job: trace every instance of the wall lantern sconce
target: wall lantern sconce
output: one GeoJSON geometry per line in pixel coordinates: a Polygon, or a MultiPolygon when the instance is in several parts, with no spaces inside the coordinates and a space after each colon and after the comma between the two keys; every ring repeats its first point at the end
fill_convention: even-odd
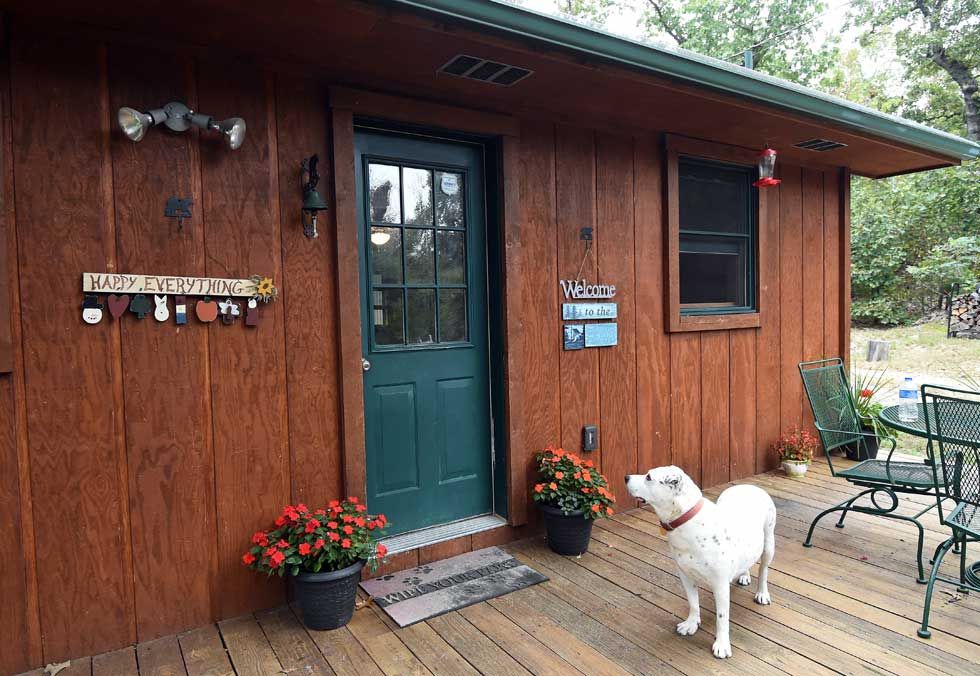
{"type": "Polygon", "coordinates": [[[318,237],[317,226],[317,217],[319,212],[327,210],[328,206],[316,189],[319,179],[317,168],[319,156],[315,154],[301,162],[303,200],[302,211],[302,221],[305,235],[310,239],[318,237]]]}
{"type": "Polygon", "coordinates": [[[777,156],[777,152],[767,146],[759,155],[758,162],[759,179],[752,184],[756,187],[768,187],[781,184],[781,180],[774,178],[774,170],[777,156]]]}
{"type": "Polygon", "coordinates": [[[237,150],[245,140],[246,124],[242,118],[234,117],[219,121],[210,116],[195,112],[181,102],[171,102],[160,108],[144,112],[128,107],[120,108],[117,115],[118,123],[122,131],[129,139],[135,142],[141,141],[149,128],[162,123],[169,129],[175,132],[182,132],[194,126],[200,128],[221,133],[227,146],[232,150],[237,150]]]}

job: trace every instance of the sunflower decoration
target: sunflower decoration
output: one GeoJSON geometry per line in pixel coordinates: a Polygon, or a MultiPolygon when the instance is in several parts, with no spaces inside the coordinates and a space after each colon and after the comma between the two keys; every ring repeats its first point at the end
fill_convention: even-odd
{"type": "Polygon", "coordinates": [[[275,299],[278,295],[278,290],[273,284],[272,278],[254,275],[249,278],[256,285],[256,292],[254,298],[265,303],[275,299]]]}

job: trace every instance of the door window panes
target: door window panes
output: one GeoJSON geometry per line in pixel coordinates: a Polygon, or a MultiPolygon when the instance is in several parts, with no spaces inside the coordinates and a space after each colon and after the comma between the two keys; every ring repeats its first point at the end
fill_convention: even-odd
{"type": "Polygon", "coordinates": [[[435,234],[433,230],[427,229],[405,228],[406,275],[408,284],[433,284],[435,280],[435,234]]]}
{"type": "Polygon", "coordinates": [[[375,223],[401,223],[401,209],[400,174],[399,167],[390,165],[378,164],[370,164],[369,169],[369,205],[371,221],[375,223]]]}
{"type": "Polygon", "coordinates": [[[408,344],[413,345],[426,345],[436,343],[436,289],[407,289],[408,303],[408,344]]]}
{"type": "Polygon", "coordinates": [[[459,231],[439,231],[437,235],[438,239],[438,255],[439,277],[441,284],[462,284],[466,283],[465,274],[466,261],[465,238],[465,232],[459,231]]]}
{"type": "Polygon", "coordinates": [[[436,225],[443,227],[461,228],[465,226],[464,218],[463,181],[464,177],[461,173],[435,171],[435,201],[436,225]]]}
{"type": "Polygon", "coordinates": [[[431,170],[403,167],[404,193],[405,223],[419,225],[433,225],[433,219],[432,174],[431,170]]]}
{"type": "Polygon", "coordinates": [[[465,341],[467,337],[466,300],[466,291],[461,289],[441,289],[440,294],[440,306],[439,311],[440,325],[440,340],[444,342],[465,341]]]}
{"type": "Polygon", "coordinates": [[[373,317],[375,344],[380,345],[399,345],[404,343],[403,326],[404,322],[403,303],[403,291],[399,289],[375,289],[372,294],[373,302],[373,317]]]}
{"type": "Polygon", "coordinates": [[[377,162],[368,162],[369,188],[367,209],[370,230],[368,262],[374,324],[373,344],[378,347],[423,347],[468,340],[467,312],[468,274],[466,230],[465,173],[433,168],[377,162]]]}
{"type": "Polygon", "coordinates": [[[402,232],[400,228],[372,227],[371,232],[371,239],[373,278],[376,284],[402,284],[402,248],[401,244],[402,232]]]}

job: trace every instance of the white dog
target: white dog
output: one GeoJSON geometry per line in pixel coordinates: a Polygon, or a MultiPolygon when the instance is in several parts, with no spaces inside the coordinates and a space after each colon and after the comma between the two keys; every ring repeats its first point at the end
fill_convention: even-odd
{"type": "Polygon", "coordinates": [[[763,606],[771,603],[767,582],[768,567],[774,555],[775,506],[770,496],[758,486],[741,485],[728,488],[720,495],[716,504],[705,498],[695,483],[678,467],[668,466],[650,470],[646,475],[627,475],[625,479],[629,494],[651,505],[668,534],[669,551],[679,568],[679,573],[689,604],[687,619],[676,626],[680,635],[693,635],[701,624],[698,584],[706,585],[713,592],[717,614],[716,637],[712,650],[717,658],[729,658],[732,654],[729,633],[730,582],[734,580],[743,587],[751,584],[750,569],[761,557],[755,601],[763,606]]]}

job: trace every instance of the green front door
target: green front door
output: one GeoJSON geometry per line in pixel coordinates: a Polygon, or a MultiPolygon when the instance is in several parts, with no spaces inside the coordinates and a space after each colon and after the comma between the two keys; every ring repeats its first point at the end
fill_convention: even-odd
{"type": "Polygon", "coordinates": [[[482,148],[476,145],[359,130],[355,147],[361,251],[362,321],[368,505],[372,512],[384,512],[392,524],[389,535],[492,512],[491,421],[487,311],[486,234],[482,148]]]}

